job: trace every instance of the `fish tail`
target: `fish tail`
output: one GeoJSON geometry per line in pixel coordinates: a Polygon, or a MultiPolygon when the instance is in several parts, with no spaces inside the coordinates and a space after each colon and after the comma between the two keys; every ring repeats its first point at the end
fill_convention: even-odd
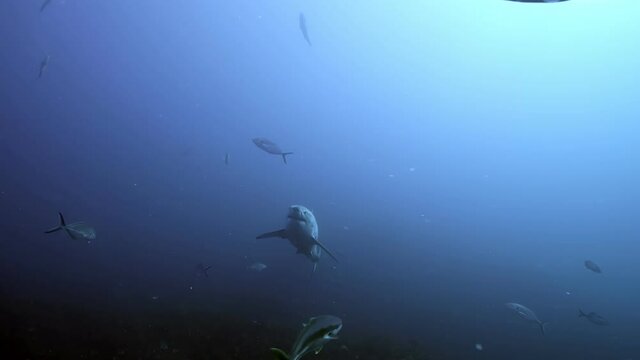
{"type": "Polygon", "coordinates": [[[64,228],[66,225],[64,218],[61,212],[59,212],[59,218],[60,224],[57,226],[46,231],[44,232],[47,233],[52,233],[60,230],[64,228]]]}
{"type": "Polygon", "coordinates": [[[270,350],[272,354],[276,360],[288,360],[290,359],[288,355],[282,350],[277,348],[271,348],[270,350]]]}
{"type": "Polygon", "coordinates": [[[60,212],[59,211],[60,226],[62,227],[66,226],[66,224],[62,213],[60,212]]]}
{"type": "Polygon", "coordinates": [[[284,163],[287,164],[287,160],[286,156],[289,155],[293,154],[293,152],[286,152],[281,154],[283,159],[284,163]]]}

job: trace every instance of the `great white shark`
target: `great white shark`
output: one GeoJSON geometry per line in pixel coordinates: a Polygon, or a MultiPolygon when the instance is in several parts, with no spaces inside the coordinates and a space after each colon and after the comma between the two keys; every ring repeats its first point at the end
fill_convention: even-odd
{"type": "Polygon", "coordinates": [[[318,240],[318,225],[315,217],[309,209],[300,205],[293,205],[289,207],[287,226],[283,229],[265,233],[257,236],[257,239],[274,238],[280,238],[287,239],[297,249],[297,253],[303,254],[313,262],[315,271],[319,260],[323,250],[332,258],[337,262],[335,256],[322,244],[318,240]]]}

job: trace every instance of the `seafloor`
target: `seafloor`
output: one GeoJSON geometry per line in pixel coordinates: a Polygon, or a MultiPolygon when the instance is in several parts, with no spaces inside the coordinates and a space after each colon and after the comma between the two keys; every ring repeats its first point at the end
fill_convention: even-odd
{"type": "MultiPolygon", "coordinates": [[[[190,311],[168,304],[149,307],[129,306],[108,306],[96,304],[78,304],[12,299],[0,296],[0,334],[1,338],[0,359],[170,359],[249,359],[253,360],[272,359],[268,349],[274,345],[288,349],[299,329],[285,327],[281,325],[256,322],[236,314],[200,310],[190,311]]],[[[415,341],[397,342],[378,336],[359,335],[351,333],[346,343],[344,338],[330,343],[317,355],[308,355],[307,359],[328,360],[354,359],[371,360],[409,360],[444,359],[438,356],[430,355],[415,341]]]]}

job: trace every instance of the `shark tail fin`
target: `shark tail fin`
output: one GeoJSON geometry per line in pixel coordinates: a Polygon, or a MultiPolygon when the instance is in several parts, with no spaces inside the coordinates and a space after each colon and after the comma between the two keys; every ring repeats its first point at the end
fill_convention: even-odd
{"type": "Polygon", "coordinates": [[[540,323],[539,323],[542,334],[543,335],[545,335],[545,330],[546,326],[550,323],[546,322],[542,322],[540,323]]]}
{"type": "Polygon", "coordinates": [[[284,152],[286,153],[282,153],[281,155],[285,164],[287,164],[287,160],[286,156],[289,155],[293,154],[293,152],[284,152]]]}
{"type": "Polygon", "coordinates": [[[44,232],[47,233],[52,233],[60,230],[63,229],[66,225],[64,218],[61,212],[59,212],[59,220],[60,224],[57,226],[46,231],[44,232]]]}
{"type": "Polygon", "coordinates": [[[337,263],[339,262],[335,256],[321,243],[319,241],[315,240],[315,244],[317,245],[331,257],[337,263]]]}
{"type": "Polygon", "coordinates": [[[580,309],[578,309],[579,311],[578,317],[584,317],[587,315],[580,309]]]}
{"type": "Polygon", "coordinates": [[[272,354],[276,360],[287,360],[291,359],[289,357],[284,351],[277,348],[271,348],[270,350],[272,354]]]}
{"type": "Polygon", "coordinates": [[[256,239],[275,238],[281,238],[285,239],[287,238],[286,229],[283,229],[279,230],[265,233],[257,236],[256,239]]]}

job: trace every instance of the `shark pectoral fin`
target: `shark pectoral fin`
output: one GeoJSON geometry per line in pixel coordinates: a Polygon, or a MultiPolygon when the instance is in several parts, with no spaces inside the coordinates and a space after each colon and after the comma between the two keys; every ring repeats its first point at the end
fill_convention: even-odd
{"type": "Polygon", "coordinates": [[[287,237],[286,229],[282,229],[280,230],[274,231],[262,234],[257,236],[256,239],[273,238],[277,238],[277,237],[281,238],[286,239],[287,237]]]}
{"type": "Polygon", "coordinates": [[[332,259],[338,263],[339,262],[335,256],[323,245],[319,242],[319,241],[315,240],[315,244],[317,245],[329,255],[332,259]]]}
{"type": "Polygon", "coordinates": [[[289,356],[283,351],[277,348],[271,348],[270,350],[276,360],[289,360],[289,356]]]}

